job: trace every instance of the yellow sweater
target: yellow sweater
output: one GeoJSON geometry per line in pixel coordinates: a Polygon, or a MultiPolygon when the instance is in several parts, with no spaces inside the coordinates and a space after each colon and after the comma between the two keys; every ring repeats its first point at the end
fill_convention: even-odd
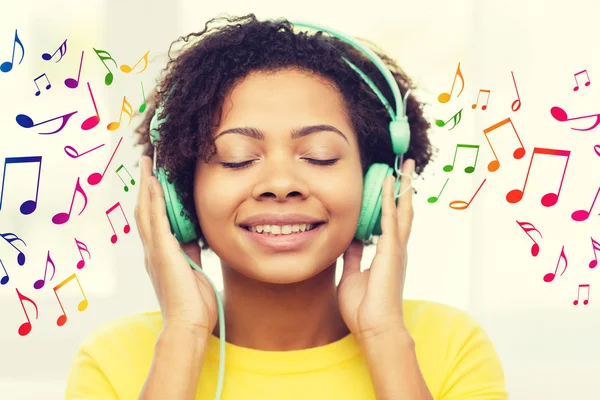
{"type": "MultiPolygon", "coordinates": [[[[349,335],[335,342],[315,348],[291,351],[263,351],[245,348],[226,343],[226,360],[222,400],[376,400],[368,369],[353,334],[349,335]]],[[[404,300],[405,322],[415,342],[419,365],[430,392],[436,400],[474,399],[481,400],[502,400],[507,398],[502,367],[494,348],[486,334],[477,322],[466,313],[450,306],[428,301],[404,300]]],[[[82,344],[74,359],[67,381],[66,399],[134,400],[138,398],[152,363],[155,342],[162,328],[162,318],[160,310],[117,319],[97,329],[82,344]]],[[[219,338],[211,335],[197,390],[196,400],[213,400],[216,393],[219,363],[219,338]]]]}

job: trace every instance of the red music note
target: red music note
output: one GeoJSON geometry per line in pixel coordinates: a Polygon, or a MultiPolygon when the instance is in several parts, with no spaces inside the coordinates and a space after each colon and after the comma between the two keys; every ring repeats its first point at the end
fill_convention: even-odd
{"type": "Polygon", "coordinates": [[[578,287],[577,299],[572,303],[575,305],[577,305],[579,301],[580,289],[582,288],[586,288],[588,289],[587,298],[583,302],[584,305],[587,305],[589,301],[590,291],[590,285],[588,284],[580,284],[578,287]]]}
{"type": "Polygon", "coordinates": [[[567,258],[564,252],[564,246],[563,244],[561,251],[556,267],[555,272],[546,274],[543,279],[546,282],[551,282],[554,280],[561,259],[563,259],[565,263],[565,266],[563,272],[559,275],[561,276],[563,275],[567,268],[568,264],[567,258]]]}
{"type": "Polygon", "coordinates": [[[79,251],[81,258],[76,265],[77,269],[82,269],[85,265],[85,261],[83,257],[82,251],[84,251],[88,254],[89,258],[90,259],[91,259],[91,255],[88,248],[87,247],[84,243],[80,241],[75,238],[75,241],[79,251]]]}
{"type": "Polygon", "coordinates": [[[33,286],[34,286],[34,289],[40,289],[44,287],[48,266],[48,264],[51,264],[53,269],[51,278],[49,279],[50,281],[53,279],[56,269],[55,265],[52,259],[51,259],[49,250],[48,250],[46,263],[44,273],[44,278],[36,281],[33,286]]]}
{"type": "Polygon", "coordinates": [[[111,212],[118,207],[121,211],[123,215],[126,222],[125,226],[124,227],[124,233],[127,234],[130,232],[130,226],[120,203],[121,202],[118,202],[106,211],[106,215],[113,231],[113,235],[111,237],[111,243],[116,243],[118,238],[116,232],[112,223],[110,219],[109,213],[111,212]]]}
{"type": "Polygon", "coordinates": [[[518,91],[518,90],[514,76],[514,74],[511,70],[511,73],[513,81],[517,95],[517,100],[516,100],[511,104],[511,108],[513,112],[515,112],[519,110],[521,105],[520,97],[518,91]]]}
{"type": "Polygon", "coordinates": [[[63,313],[57,320],[57,326],[63,326],[67,321],[67,316],[63,306],[58,295],[57,290],[65,285],[74,278],[76,280],[83,295],[84,299],[79,303],[78,308],[79,311],[83,311],[87,308],[88,304],[87,298],[75,273],[70,276],[54,287],[54,292],[56,296],[63,313]]]}
{"type": "Polygon", "coordinates": [[[0,211],[2,208],[2,203],[4,187],[4,183],[6,182],[6,168],[7,164],[15,164],[28,163],[32,162],[35,163],[39,163],[38,176],[35,197],[35,199],[31,200],[27,200],[22,203],[20,207],[20,212],[24,215],[28,215],[32,213],[36,210],[39,190],[39,185],[40,181],[42,160],[42,156],[29,156],[25,157],[6,157],[5,159],[3,176],[2,187],[0,191],[0,211]]]}
{"type": "Polygon", "coordinates": [[[21,266],[25,265],[26,259],[26,258],[23,252],[16,247],[16,246],[11,243],[14,241],[18,241],[22,242],[25,246],[27,246],[25,242],[23,240],[13,233],[9,232],[5,233],[0,233],[0,237],[1,237],[11,246],[18,252],[17,259],[17,263],[21,266]]]}
{"type": "Polygon", "coordinates": [[[87,82],[87,84],[93,105],[96,113],[95,115],[88,118],[81,124],[81,129],[84,130],[89,130],[97,126],[100,121],[100,117],[91,88],[89,82],[87,82]]]}
{"type": "Polygon", "coordinates": [[[538,244],[532,237],[529,233],[531,231],[536,231],[542,238],[542,234],[536,229],[534,225],[528,222],[522,222],[516,221],[519,225],[530,238],[534,243],[531,248],[531,252],[532,256],[536,257],[539,253],[540,248],[538,244]]]}
{"type": "Polygon", "coordinates": [[[88,184],[92,185],[96,185],[97,184],[101,181],[109,166],[120,144],[123,139],[123,137],[121,137],[106,166],[102,174],[96,172],[89,175],[87,180],[88,184]]]}
{"type": "Polygon", "coordinates": [[[488,164],[488,170],[491,172],[498,170],[500,166],[500,163],[492,145],[487,135],[490,132],[508,123],[510,123],[521,146],[514,150],[513,155],[514,159],[521,159],[525,154],[525,150],[522,142],[519,136],[513,123],[510,118],[507,118],[483,130],[484,135],[489,144],[494,155],[495,159],[488,164]]]}
{"type": "Polygon", "coordinates": [[[37,126],[62,118],[62,122],[60,127],[56,130],[52,132],[44,133],[39,132],[39,134],[54,134],[59,132],[65,127],[69,120],[77,111],[76,111],[60,116],[38,123],[34,124],[32,119],[28,115],[20,114],[16,116],[16,121],[21,127],[25,128],[29,128],[37,126]]]}
{"type": "Polygon", "coordinates": [[[17,43],[21,47],[22,55],[20,60],[18,64],[20,65],[23,60],[24,56],[24,47],[18,36],[18,33],[16,29],[15,31],[15,35],[13,44],[13,48],[11,61],[7,61],[1,64],[0,67],[0,71],[5,73],[11,71],[13,67],[16,45],[17,43]]]}
{"type": "Polygon", "coordinates": [[[53,216],[52,221],[55,225],[65,224],[70,218],[75,198],[76,193],[81,193],[84,199],[84,204],[81,210],[78,215],[80,215],[85,209],[87,205],[87,196],[80,184],[80,179],[78,176],[76,183],[69,211],[68,213],[63,213],[65,212],[58,213],[53,216]]]}
{"type": "Polygon", "coordinates": [[[595,123],[590,127],[585,129],[571,128],[573,130],[584,131],[588,131],[593,129],[600,124],[600,114],[594,114],[580,117],[568,118],[566,111],[559,107],[556,106],[551,108],[551,114],[557,121],[562,122],[576,120],[585,118],[596,117],[595,123]]]}
{"type": "Polygon", "coordinates": [[[446,103],[449,101],[453,91],[457,76],[461,78],[461,84],[462,86],[460,91],[456,97],[459,97],[462,92],[464,88],[464,78],[460,69],[460,63],[459,61],[457,70],[455,74],[450,93],[442,92],[438,97],[438,101],[441,103],[446,103]]]}
{"type": "Polygon", "coordinates": [[[128,125],[130,125],[132,118],[133,109],[129,102],[126,100],[126,96],[124,96],[121,110],[119,120],[118,122],[112,122],[107,125],[107,129],[113,131],[119,128],[120,126],[121,121],[123,113],[124,112],[129,116],[129,120],[128,125]]]}
{"type": "Polygon", "coordinates": [[[562,150],[542,148],[534,148],[534,149],[522,190],[516,189],[512,190],[507,194],[506,199],[509,203],[517,203],[522,199],[528,180],[528,178],[535,154],[540,154],[564,156],[567,157],[560,183],[557,193],[550,192],[544,195],[541,200],[542,205],[546,207],[554,206],[557,202],[560,194],[570,155],[570,150],[562,150]]]}
{"type": "Polygon", "coordinates": [[[477,97],[476,104],[475,102],[472,106],[472,109],[475,109],[477,106],[479,99],[480,94],[483,92],[488,94],[486,102],[486,104],[481,107],[483,111],[484,109],[486,111],[489,100],[491,92],[490,90],[482,90],[480,89],[477,97]]]}
{"type": "Polygon", "coordinates": [[[47,61],[54,57],[56,53],[60,52],[60,58],[55,62],[57,63],[59,62],[67,51],[67,40],[69,39],[65,39],[65,40],[53,54],[51,55],[48,53],[43,53],[41,58],[47,61]]]}
{"type": "Polygon", "coordinates": [[[26,336],[31,332],[32,328],[31,322],[28,315],[23,303],[23,300],[30,302],[35,308],[36,314],[36,321],[38,318],[38,309],[36,303],[31,299],[21,294],[17,288],[15,288],[20,302],[26,316],[28,322],[21,324],[18,330],[19,336],[26,336]]]}
{"type": "Polygon", "coordinates": [[[110,60],[114,62],[115,66],[116,67],[117,67],[117,63],[116,62],[109,53],[104,50],[98,50],[94,48],[93,49],[100,60],[108,71],[108,72],[105,77],[105,85],[109,87],[112,83],[114,77],[112,72],[108,67],[105,62],[105,60],[110,60]]]}
{"type": "Polygon", "coordinates": [[[65,146],[64,149],[66,154],[72,158],[77,158],[90,152],[103,146],[105,145],[103,144],[99,146],[98,146],[80,154],[78,152],[74,147],[70,146],[65,146]]]}
{"type": "Polygon", "coordinates": [[[597,256],[596,251],[600,250],[600,243],[599,243],[591,237],[590,238],[591,240],[595,259],[590,261],[589,264],[589,268],[593,268],[592,269],[596,267],[598,263],[598,259],[597,256]]]}
{"type": "Polygon", "coordinates": [[[589,210],[578,210],[574,212],[573,212],[571,216],[572,220],[580,222],[581,221],[587,220],[595,203],[599,193],[600,193],[600,187],[599,187],[594,198],[589,210]]]}
{"type": "Polygon", "coordinates": [[[136,73],[138,74],[142,72],[147,68],[148,64],[148,57],[150,49],[145,55],[141,57],[139,61],[132,67],[126,64],[124,64],[120,66],[120,70],[125,73],[129,73],[143,60],[145,61],[144,66],[142,70],[136,73]]]}
{"type": "Polygon", "coordinates": [[[81,72],[82,64],[84,56],[84,51],[82,51],[82,52],[78,74],[78,76],[76,80],[72,78],[67,78],[64,82],[65,86],[72,89],[77,88],[78,86],[79,81],[81,72]]]}
{"type": "Polygon", "coordinates": [[[574,73],[575,82],[576,80],[576,85],[573,90],[576,91],[580,90],[579,89],[579,84],[577,80],[577,76],[583,73],[585,73],[587,77],[587,81],[585,84],[585,86],[589,86],[590,84],[590,79],[587,70],[583,70],[579,72],[575,74],[574,73]]]}
{"type": "Polygon", "coordinates": [[[35,84],[37,89],[38,89],[35,95],[38,96],[41,94],[41,91],[36,81],[44,76],[48,83],[45,88],[47,90],[49,90],[51,88],[51,84],[46,74],[44,73],[34,79],[34,84],[35,84]]]}
{"type": "Polygon", "coordinates": [[[448,177],[446,180],[446,181],[443,186],[438,196],[432,196],[427,199],[428,203],[433,203],[437,202],[443,191],[449,179],[448,177]]]}
{"type": "Polygon", "coordinates": [[[456,200],[449,203],[449,207],[458,210],[462,210],[468,208],[468,207],[471,203],[483,185],[485,183],[486,179],[484,179],[479,187],[468,203],[461,200],[456,200]]]}

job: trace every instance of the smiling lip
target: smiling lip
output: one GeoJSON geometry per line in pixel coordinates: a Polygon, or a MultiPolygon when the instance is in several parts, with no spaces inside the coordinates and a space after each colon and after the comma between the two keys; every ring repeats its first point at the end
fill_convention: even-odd
{"type": "Polygon", "coordinates": [[[245,234],[256,243],[274,250],[283,251],[298,250],[304,246],[319,233],[323,230],[326,224],[322,223],[312,230],[284,235],[268,235],[249,231],[241,226],[240,228],[245,234]]]}

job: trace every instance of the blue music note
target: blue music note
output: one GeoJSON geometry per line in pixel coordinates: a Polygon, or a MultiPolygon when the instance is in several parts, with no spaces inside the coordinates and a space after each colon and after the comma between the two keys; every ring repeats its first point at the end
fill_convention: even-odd
{"type": "Polygon", "coordinates": [[[7,61],[1,64],[0,67],[0,71],[5,72],[5,73],[11,71],[13,67],[16,45],[17,43],[21,47],[22,53],[21,59],[20,59],[19,63],[20,65],[23,60],[24,56],[24,47],[18,36],[17,30],[15,30],[15,36],[13,44],[13,48],[12,57],[11,61],[7,61]]]}
{"type": "Polygon", "coordinates": [[[16,246],[11,243],[15,241],[19,241],[21,242],[26,246],[27,246],[25,242],[23,240],[13,233],[9,232],[6,233],[0,233],[0,237],[1,237],[19,253],[17,257],[17,261],[20,266],[24,265],[26,261],[26,258],[23,252],[16,247],[16,246]]]}
{"type": "Polygon", "coordinates": [[[39,185],[40,181],[42,160],[42,156],[29,156],[25,157],[6,157],[5,159],[3,177],[2,182],[2,186],[0,192],[0,211],[2,208],[2,201],[3,197],[4,185],[6,181],[6,168],[7,164],[13,164],[35,162],[39,163],[37,183],[35,198],[34,200],[27,200],[22,203],[20,207],[20,212],[24,215],[28,215],[32,213],[36,210],[39,190],[39,185]]]}

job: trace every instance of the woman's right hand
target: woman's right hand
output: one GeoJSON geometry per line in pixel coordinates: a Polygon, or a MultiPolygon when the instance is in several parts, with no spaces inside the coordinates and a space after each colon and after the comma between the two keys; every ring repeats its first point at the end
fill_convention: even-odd
{"type": "Polygon", "coordinates": [[[145,265],[152,282],[161,309],[163,320],[163,329],[170,327],[190,329],[211,335],[218,319],[216,295],[211,284],[201,271],[193,270],[182,253],[182,249],[201,268],[201,249],[195,241],[181,246],[171,231],[166,212],[164,196],[158,179],[152,175],[152,160],[147,155],[141,158],[141,178],[138,202],[135,211],[135,217],[145,252],[145,265]]]}

